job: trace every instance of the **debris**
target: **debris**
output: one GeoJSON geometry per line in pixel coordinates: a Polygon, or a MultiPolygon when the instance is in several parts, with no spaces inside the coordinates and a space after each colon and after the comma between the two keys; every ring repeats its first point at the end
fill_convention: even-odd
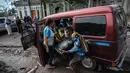
{"type": "Polygon", "coordinates": [[[26,70],[26,68],[22,67],[24,68],[20,68],[20,70],[26,70]]]}
{"type": "Polygon", "coordinates": [[[26,73],[35,73],[35,72],[38,68],[38,66],[42,66],[37,60],[37,64],[39,64],[33,68],[28,72],[26,73]]]}
{"type": "Polygon", "coordinates": [[[123,71],[123,69],[122,68],[114,67],[108,67],[106,68],[114,71],[123,71]]]}
{"type": "Polygon", "coordinates": [[[38,67],[39,66],[36,66],[33,68],[28,72],[26,73],[35,73],[35,72],[38,67]]]}
{"type": "Polygon", "coordinates": [[[0,61],[0,73],[16,73],[18,72],[11,67],[6,65],[4,62],[0,61]]]}
{"type": "Polygon", "coordinates": [[[38,62],[37,60],[37,64],[40,66],[43,66],[38,62]]]}
{"type": "Polygon", "coordinates": [[[0,51],[0,54],[4,53],[2,52],[4,51],[0,51]]]}
{"type": "Polygon", "coordinates": [[[24,46],[18,45],[14,45],[16,46],[12,45],[4,45],[0,44],[0,47],[3,48],[22,48],[24,46]]]}
{"type": "Polygon", "coordinates": [[[0,47],[1,49],[0,50],[2,54],[8,54],[6,53],[13,55],[21,55],[24,51],[23,52],[22,48],[12,48],[14,47],[10,48],[4,47],[0,47]]]}

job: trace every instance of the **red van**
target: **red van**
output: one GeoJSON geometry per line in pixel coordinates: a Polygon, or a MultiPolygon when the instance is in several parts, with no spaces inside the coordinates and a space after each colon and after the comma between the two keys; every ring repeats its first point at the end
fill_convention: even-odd
{"type": "MultiPolygon", "coordinates": [[[[90,8],[83,9],[72,11],[64,12],[51,15],[48,16],[43,19],[45,20],[50,18],[54,20],[57,26],[60,22],[60,20],[63,20],[66,27],[67,26],[72,26],[75,30],[77,32],[81,34],[85,39],[85,40],[88,44],[89,49],[89,53],[86,55],[89,57],[84,58],[81,62],[84,67],[92,70],[96,68],[96,65],[99,65],[111,67],[121,67],[121,66],[123,62],[128,48],[127,49],[126,42],[127,24],[126,16],[122,7],[115,5],[111,6],[102,6],[90,8]],[[88,63],[89,61],[89,65],[88,63]]],[[[34,45],[35,45],[38,51],[41,62],[41,63],[44,67],[46,63],[46,54],[44,49],[42,49],[41,39],[39,31],[39,25],[36,25],[36,32],[31,28],[27,30],[23,30],[26,31],[22,33],[22,37],[21,39],[23,46],[24,49],[26,49],[31,46],[34,45]],[[27,33],[29,34],[24,34],[27,33]]]]}

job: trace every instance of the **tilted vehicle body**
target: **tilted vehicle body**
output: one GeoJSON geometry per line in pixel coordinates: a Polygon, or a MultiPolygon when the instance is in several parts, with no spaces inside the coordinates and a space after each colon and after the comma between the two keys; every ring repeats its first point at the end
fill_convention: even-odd
{"type": "MultiPolygon", "coordinates": [[[[116,66],[120,67],[122,64],[125,57],[126,51],[127,53],[126,39],[127,27],[127,23],[125,14],[123,10],[124,9],[119,6],[115,5],[111,6],[102,6],[90,8],[73,11],[66,12],[50,15],[44,18],[44,20],[51,18],[52,19],[56,21],[56,24],[58,24],[58,22],[57,21],[63,19],[71,19],[72,23],[71,27],[72,26],[76,32],[80,33],[85,39],[86,42],[88,43],[89,51],[86,55],[90,58],[85,58],[81,61],[84,67],[85,67],[92,70],[95,69],[96,65],[100,65],[112,67],[116,67],[116,66]],[[91,62],[90,64],[86,64],[87,61],[91,62]]],[[[31,34],[31,35],[34,34],[35,38],[33,38],[33,44],[26,46],[24,46],[26,44],[30,42],[25,39],[26,38],[31,36],[29,35],[23,36],[22,39],[23,42],[22,43],[24,48],[26,49],[27,48],[34,44],[37,47],[42,65],[45,66],[46,62],[45,64],[46,56],[45,51],[46,50],[42,49],[42,45],[40,41],[39,31],[38,24],[36,27],[36,32],[31,34]]]]}

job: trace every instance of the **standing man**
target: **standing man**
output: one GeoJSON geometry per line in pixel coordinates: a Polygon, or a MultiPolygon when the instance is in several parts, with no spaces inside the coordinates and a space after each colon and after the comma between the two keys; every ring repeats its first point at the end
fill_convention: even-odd
{"type": "Polygon", "coordinates": [[[27,20],[27,16],[24,16],[24,21],[26,24],[27,20]]]}
{"type": "Polygon", "coordinates": [[[8,19],[5,19],[5,27],[8,33],[8,35],[11,35],[12,33],[11,26],[10,28],[10,23],[8,19]]]}
{"type": "Polygon", "coordinates": [[[32,22],[32,20],[30,16],[27,16],[26,19],[27,24],[31,24],[32,22]]]}
{"type": "Polygon", "coordinates": [[[21,28],[20,30],[21,25],[21,21],[17,15],[16,21],[17,27],[18,32],[21,33],[21,28]]]}

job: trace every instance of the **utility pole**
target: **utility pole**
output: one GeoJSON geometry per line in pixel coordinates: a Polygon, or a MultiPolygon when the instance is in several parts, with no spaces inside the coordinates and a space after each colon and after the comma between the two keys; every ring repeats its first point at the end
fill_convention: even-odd
{"type": "Polygon", "coordinates": [[[96,0],[96,6],[99,6],[100,5],[100,1],[98,0],[96,0]]]}
{"type": "Polygon", "coordinates": [[[40,0],[40,4],[41,14],[42,19],[43,17],[43,8],[42,4],[43,2],[44,1],[40,0]]]}
{"type": "Polygon", "coordinates": [[[7,6],[5,10],[6,10],[6,16],[8,19],[8,9],[9,5],[8,0],[5,0],[5,1],[7,4],[7,6]]]}
{"type": "Polygon", "coordinates": [[[45,16],[47,16],[46,5],[46,0],[43,0],[44,10],[45,16]]]}
{"type": "Polygon", "coordinates": [[[88,0],[88,8],[92,7],[91,6],[91,0],[88,0]]]}
{"type": "Polygon", "coordinates": [[[28,0],[28,3],[30,11],[30,15],[32,18],[31,9],[31,4],[30,0],[28,0]]]}

